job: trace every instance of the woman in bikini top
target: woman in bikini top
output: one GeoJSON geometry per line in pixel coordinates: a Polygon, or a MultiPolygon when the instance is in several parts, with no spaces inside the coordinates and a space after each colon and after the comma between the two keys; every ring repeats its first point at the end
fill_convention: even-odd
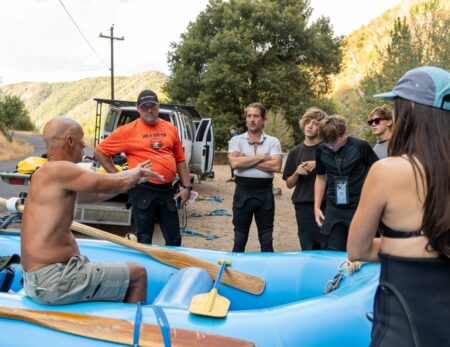
{"type": "Polygon", "coordinates": [[[450,330],[448,326],[450,319],[450,159],[449,152],[450,146],[450,72],[434,67],[423,67],[408,71],[397,83],[392,92],[379,95],[394,98],[394,132],[389,144],[389,157],[375,163],[371,168],[365,182],[358,207],[351,224],[347,246],[349,260],[381,262],[380,281],[374,302],[374,321],[371,346],[450,346],[450,330]],[[380,238],[375,238],[377,230],[382,234],[380,238]]]}

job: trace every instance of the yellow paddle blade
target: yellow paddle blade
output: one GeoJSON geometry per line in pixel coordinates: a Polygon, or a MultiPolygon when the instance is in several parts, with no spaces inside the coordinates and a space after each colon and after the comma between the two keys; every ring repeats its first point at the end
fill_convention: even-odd
{"type": "Polygon", "coordinates": [[[190,312],[195,314],[213,317],[220,317],[218,318],[226,317],[230,305],[230,301],[226,298],[219,295],[216,288],[214,288],[208,293],[195,295],[192,299],[189,309],[190,312]]]}

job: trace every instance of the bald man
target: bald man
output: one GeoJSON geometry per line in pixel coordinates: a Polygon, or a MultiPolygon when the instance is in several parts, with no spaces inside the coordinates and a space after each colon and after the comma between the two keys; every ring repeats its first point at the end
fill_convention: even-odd
{"type": "Polygon", "coordinates": [[[161,178],[158,174],[154,173],[149,162],[140,163],[136,168],[116,174],[103,174],[84,169],[76,165],[83,158],[84,136],[81,126],[73,120],[61,117],[50,120],[43,129],[43,137],[48,151],[48,162],[39,168],[33,175],[26,201],[21,230],[21,244],[22,264],[25,293],[37,303],[56,305],[87,301],[123,301],[131,303],[146,301],[147,275],[144,267],[133,263],[90,263],[87,257],[81,255],[76,241],[70,230],[76,201],[83,203],[102,200],[126,191],[144,179],[151,177],[161,178]]]}

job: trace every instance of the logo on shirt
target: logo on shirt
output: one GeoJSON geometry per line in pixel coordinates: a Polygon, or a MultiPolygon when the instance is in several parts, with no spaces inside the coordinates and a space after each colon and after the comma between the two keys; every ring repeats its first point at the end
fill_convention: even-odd
{"type": "Polygon", "coordinates": [[[163,144],[161,140],[157,138],[153,138],[150,143],[150,147],[156,150],[160,150],[163,146],[163,144]]]}

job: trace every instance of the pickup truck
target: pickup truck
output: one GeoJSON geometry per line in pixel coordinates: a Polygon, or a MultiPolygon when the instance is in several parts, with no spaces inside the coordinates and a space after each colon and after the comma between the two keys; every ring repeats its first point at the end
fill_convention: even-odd
{"type": "MultiPolygon", "coordinates": [[[[193,106],[172,104],[160,104],[160,110],[159,117],[171,122],[176,126],[193,180],[196,175],[199,181],[204,178],[213,178],[214,138],[211,118],[203,118],[193,106]]],[[[75,220],[82,223],[118,225],[130,226],[132,222],[132,212],[127,203],[128,199],[127,194],[121,194],[110,200],[92,204],[76,204],[75,220]]],[[[136,102],[104,99],[94,99],[97,103],[94,145],[96,145],[114,131],[117,127],[133,121],[139,117],[136,107],[136,102]],[[102,109],[105,104],[107,109],[104,115],[102,109]]],[[[15,172],[2,172],[0,176],[3,181],[9,184],[28,186],[32,175],[15,172]]],[[[81,165],[88,169],[96,169],[96,163],[91,160],[85,160],[81,165]]],[[[122,164],[125,158],[118,156],[113,159],[118,164],[122,164]]]]}
{"type": "MultiPolygon", "coordinates": [[[[203,118],[200,114],[193,106],[173,104],[160,104],[160,108],[159,117],[170,122],[176,126],[185,154],[188,165],[192,174],[202,177],[213,177],[214,141],[214,136],[211,118],[203,118]]],[[[94,146],[110,134],[118,127],[129,123],[139,118],[139,114],[136,108],[136,102],[104,99],[93,99],[97,101],[97,107],[94,146]],[[106,114],[102,115],[102,106],[105,104],[109,106],[106,114]]]]}

